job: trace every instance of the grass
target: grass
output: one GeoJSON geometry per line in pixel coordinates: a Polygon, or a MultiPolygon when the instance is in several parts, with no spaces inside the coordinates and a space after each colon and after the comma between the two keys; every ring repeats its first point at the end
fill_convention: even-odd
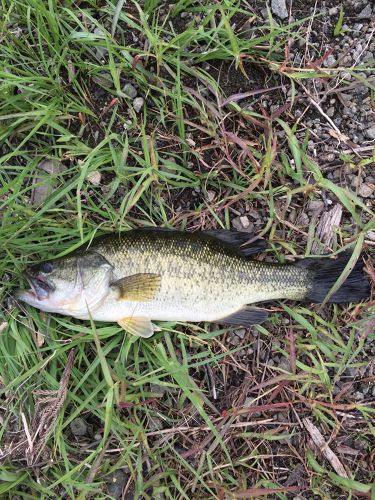
{"type": "MultiPolygon", "coordinates": [[[[25,308],[11,300],[13,290],[22,283],[21,272],[30,263],[67,253],[101,232],[155,225],[193,230],[216,227],[231,228],[231,219],[245,209],[261,213],[262,224],[256,228],[270,241],[269,254],[282,262],[289,256],[309,255],[314,244],[324,249],[313,222],[305,229],[289,219],[290,211],[302,212],[308,201],[324,196],[342,204],[344,216],[330,248],[334,254],[349,247],[354,250],[351,265],[365,244],[371,256],[370,232],[375,229],[373,208],[354,193],[330,180],[307,149],[309,134],[284,106],[285,95],[274,91],[278,111],[267,117],[255,107],[241,107],[240,83],[234,91],[211,69],[223,67],[234,81],[241,78],[253,85],[255,103],[260,103],[259,90],[271,84],[288,86],[296,97],[306,80],[339,78],[344,67],[326,71],[308,64],[295,67],[285,60],[285,46],[291,38],[303,40],[310,17],[280,28],[270,14],[267,24],[252,20],[250,38],[241,36],[234,24],[252,16],[248,3],[229,0],[219,3],[182,1],[166,6],[155,0],[142,3],[46,2],[39,0],[3,2],[0,24],[0,267],[1,285],[0,340],[1,496],[35,497],[108,498],[113,492],[113,474],[120,472],[124,491],[136,498],[246,498],[266,495],[283,499],[300,494],[321,498],[354,497],[360,493],[370,498],[373,479],[374,408],[371,387],[375,313],[373,303],[308,308],[297,304],[274,304],[270,322],[249,330],[234,344],[233,331],[208,325],[162,324],[162,331],[147,341],[127,337],[117,325],[82,322],[25,308]],[[35,464],[24,451],[11,448],[17,438],[26,438],[34,413],[41,418],[56,413],[46,436],[46,446],[35,464]],[[326,457],[315,448],[303,422],[306,418],[314,423],[347,471],[341,476],[326,457]],[[138,114],[122,88],[130,80],[146,100],[138,114]],[[65,401],[58,401],[60,383],[72,348],[74,357],[65,401]],[[61,161],[65,168],[53,175],[37,167],[45,158],[61,161]],[[31,194],[44,184],[51,192],[39,206],[30,205],[31,194]],[[85,420],[88,431],[81,437],[73,435],[71,425],[77,417],[85,420]],[[253,84],[258,73],[263,75],[262,85],[253,84]],[[357,393],[362,387],[370,387],[362,399],[357,393]],[[184,11],[192,14],[185,22],[181,16],[184,11]]],[[[342,162],[357,172],[374,165],[374,152],[365,155],[343,153],[342,162]]],[[[372,67],[350,68],[355,80],[375,89],[362,75],[372,67]]]]}

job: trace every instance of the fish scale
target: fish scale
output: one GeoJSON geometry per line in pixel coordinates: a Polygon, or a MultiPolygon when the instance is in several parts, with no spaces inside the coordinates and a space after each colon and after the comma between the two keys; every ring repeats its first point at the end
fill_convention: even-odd
{"type": "Polygon", "coordinates": [[[113,267],[116,278],[143,273],[153,273],[161,275],[161,286],[152,301],[136,303],[124,300],[121,304],[114,297],[110,298],[94,313],[97,319],[106,320],[115,313],[123,317],[129,315],[145,315],[156,320],[211,321],[231,314],[245,305],[274,298],[285,298],[302,299],[310,285],[306,270],[290,265],[280,266],[257,261],[243,257],[231,247],[211,237],[202,237],[202,234],[173,232],[149,231],[126,231],[120,238],[115,235],[104,237],[89,248],[104,256],[113,267]]]}

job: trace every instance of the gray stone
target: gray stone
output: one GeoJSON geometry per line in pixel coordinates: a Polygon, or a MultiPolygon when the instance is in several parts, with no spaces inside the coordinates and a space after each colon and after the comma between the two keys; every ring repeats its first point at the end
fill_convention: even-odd
{"type": "Polygon", "coordinates": [[[248,217],[244,216],[238,216],[233,219],[232,222],[233,227],[239,231],[247,232],[251,233],[254,232],[254,225],[249,221],[248,217]],[[246,221],[244,220],[246,217],[246,221]]]}
{"type": "Polygon", "coordinates": [[[209,202],[213,202],[214,198],[215,200],[216,193],[214,191],[210,190],[208,190],[207,193],[207,198],[209,202]]]}
{"type": "Polygon", "coordinates": [[[152,383],[150,385],[150,392],[159,397],[163,397],[166,391],[166,387],[163,386],[158,384],[152,383]]]}
{"type": "Polygon", "coordinates": [[[332,106],[328,108],[327,111],[327,116],[332,117],[334,116],[335,112],[335,108],[332,106]]]}
{"type": "Polygon", "coordinates": [[[137,94],[138,93],[136,88],[130,83],[126,83],[123,87],[123,93],[127,95],[129,97],[133,99],[136,98],[137,94]]]}
{"type": "Polygon", "coordinates": [[[122,495],[129,478],[122,470],[117,470],[106,479],[107,485],[107,493],[111,496],[117,500],[122,498],[122,495]]]}
{"type": "Polygon", "coordinates": [[[144,104],[144,99],[141,97],[136,97],[133,101],[133,106],[136,113],[139,113],[141,110],[144,104]]]}
{"type": "Polygon", "coordinates": [[[358,13],[357,19],[370,19],[372,16],[372,9],[370,3],[366,5],[359,14],[358,13]]]}
{"type": "Polygon", "coordinates": [[[365,183],[362,183],[359,188],[358,194],[362,197],[366,198],[371,197],[374,193],[374,189],[369,185],[365,183]]]}
{"type": "Polygon", "coordinates": [[[336,16],[334,15],[338,14],[339,9],[336,5],[335,7],[330,8],[328,12],[330,16],[336,16]]]}
{"type": "Polygon", "coordinates": [[[242,328],[235,330],[235,334],[241,339],[243,339],[246,333],[246,329],[245,328],[242,328]]]}
{"type": "Polygon", "coordinates": [[[309,212],[310,211],[315,212],[319,212],[323,210],[324,206],[324,202],[321,200],[311,200],[308,205],[309,212]]]}
{"type": "Polygon", "coordinates": [[[336,62],[336,61],[335,57],[331,54],[323,61],[323,65],[326,67],[330,67],[333,66],[336,62]]]}
{"type": "Polygon", "coordinates": [[[231,344],[235,346],[239,345],[241,340],[235,333],[236,332],[232,332],[229,340],[230,344],[231,344]]]}
{"type": "Polygon", "coordinates": [[[286,1],[284,0],[272,0],[271,4],[271,8],[272,12],[282,20],[287,18],[288,16],[288,11],[286,5],[286,1]]]}
{"type": "Polygon", "coordinates": [[[70,428],[72,432],[75,436],[85,436],[87,432],[87,424],[82,418],[78,417],[77,418],[73,420],[70,424],[70,428]]]}
{"type": "Polygon", "coordinates": [[[368,128],[365,133],[368,138],[371,139],[375,139],[375,126],[368,128]]]}

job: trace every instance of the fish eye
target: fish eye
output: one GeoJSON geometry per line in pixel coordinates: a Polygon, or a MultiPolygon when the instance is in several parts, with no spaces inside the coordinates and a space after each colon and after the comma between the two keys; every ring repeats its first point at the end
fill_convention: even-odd
{"type": "Polygon", "coordinates": [[[40,265],[40,271],[46,274],[50,273],[52,272],[54,267],[52,263],[48,262],[45,262],[40,265]]]}

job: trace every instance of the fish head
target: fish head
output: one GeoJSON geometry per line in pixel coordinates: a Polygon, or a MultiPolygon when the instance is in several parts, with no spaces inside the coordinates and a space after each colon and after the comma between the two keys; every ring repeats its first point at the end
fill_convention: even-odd
{"type": "Polygon", "coordinates": [[[49,261],[42,262],[27,269],[24,274],[30,286],[28,290],[19,290],[16,294],[16,298],[43,311],[65,314],[77,317],[88,317],[102,302],[109,292],[109,285],[112,278],[113,266],[100,254],[90,251],[86,251],[49,261]]]}

